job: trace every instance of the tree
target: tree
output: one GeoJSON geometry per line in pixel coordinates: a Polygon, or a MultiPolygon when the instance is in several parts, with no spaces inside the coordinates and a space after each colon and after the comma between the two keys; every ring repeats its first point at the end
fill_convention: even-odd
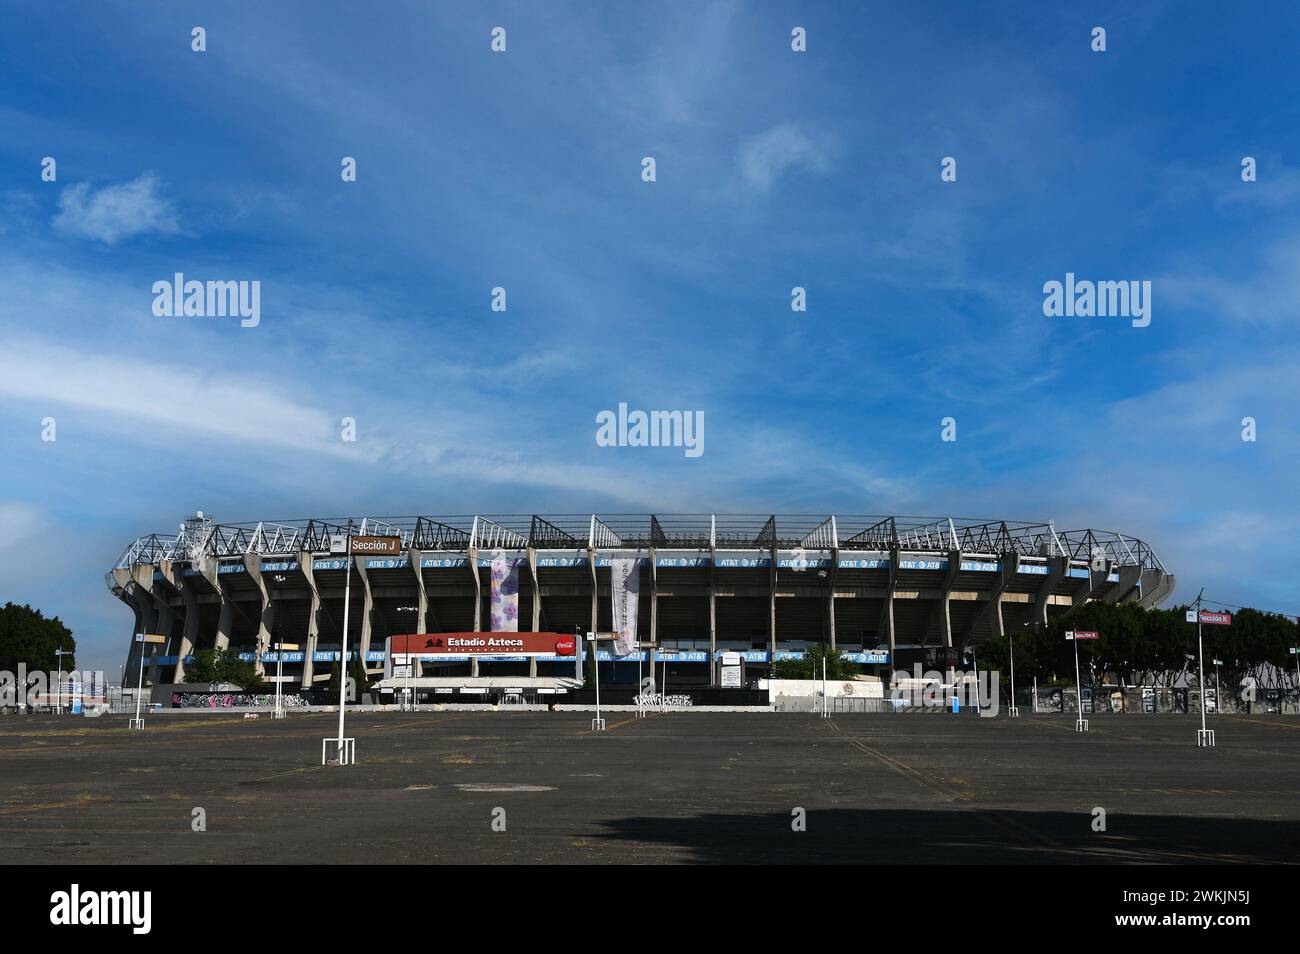
{"type": "Polygon", "coordinates": [[[41,612],[27,605],[20,606],[8,601],[0,611],[0,671],[17,672],[21,663],[29,670],[54,672],[61,668],[65,672],[75,667],[75,657],[66,655],[60,658],[55,653],[56,649],[75,650],[76,642],[70,630],[57,617],[46,619],[41,612]]]}
{"type": "MultiPolygon", "coordinates": [[[[370,678],[364,669],[364,665],[359,658],[353,658],[348,665],[348,674],[352,679],[356,694],[351,701],[360,701],[362,693],[366,692],[370,685],[370,678]]],[[[330,677],[326,685],[327,690],[334,694],[339,692],[340,663],[335,661],[331,664],[330,677]]]]}
{"type": "MultiPolygon", "coordinates": [[[[1067,630],[1097,631],[1099,639],[1078,644],[1080,666],[1087,683],[1090,674],[1132,686],[1144,685],[1169,686],[1180,673],[1196,672],[1196,627],[1186,621],[1187,606],[1147,610],[1133,603],[1115,604],[1094,601],[1081,605],[1030,632],[1014,633],[1017,675],[1047,683],[1074,684],[1074,645],[1063,636],[1067,630]]],[[[1223,675],[1231,686],[1247,674],[1259,679],[1264,668],[1288,666],[1288,648],[1300,641],[1300,627],[1291,617],[1245,608],[1235,611],[1231,626],[1203,626],[1206,672],[1211,672],[1213,658],[1224,659],[1223,675]]],[[[1007,640],[1002,638],[978,649],[982,664],[1005,671],[1007,667],[1007,640]]]]}
{"type": "Polygon", "coordinates": [[[812,644],[806,648],[801,659],[784,659],[775,662],[772,667],[772,677],[778,679],[822,679],[822,660],[826,660],[826,679],[833,681],[851,680],[858,672],[858,667],[846,659],[840,650],[832,650],[825,644],[812,644]]]}
{"type": "Polygon", "coordinates": [[[264,688],[264,684],[253,663],[242,659],[236,649],[203,649],[195,653],[192,660],[185,665],[185,677],[188,682],[199,683],[214,683],[223,682],[237,685],[247,691],[258,691],[264,688]]]}

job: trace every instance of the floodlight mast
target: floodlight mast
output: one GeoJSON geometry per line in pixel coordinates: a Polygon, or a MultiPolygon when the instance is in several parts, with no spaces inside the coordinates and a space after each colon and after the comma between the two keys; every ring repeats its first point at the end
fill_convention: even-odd
{"type": "Polygon", "coordinates": [[[338,757],[340,765],[344,764],[345,707],[347,682],[347,649],[350,603],[350,588],[352,564],[352,556],[351,552],[352,538],[351,527],[349,526],[347,536],[346,557],[347,569],[343,626],[340,655],[340,690],[338,736],[338,757]]]}

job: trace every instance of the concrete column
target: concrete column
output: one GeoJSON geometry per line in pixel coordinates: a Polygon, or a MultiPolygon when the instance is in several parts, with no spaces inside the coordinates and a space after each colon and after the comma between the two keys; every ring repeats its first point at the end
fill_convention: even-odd
{"type": "Polygon", "coordinates": [[[128,650],[128,654],[122,677],[123,682],[133,685],[129,677],[133,670],[138,673],[139,660],[135,653],[144,651],[146,644],[135,642],[135,633],[151,633],[156,621],[156,609],[149,591],[152,587],[152,565],[148,569],[148,590],[139,582],[141,575],[135,572],[136,568],[124,568],[114,569],[111,574],[116,586],[115,594],[132,609],[135,617],[134,628],[128,650]]]}
{"type": "Polygon", "coordinates": [[[708,591],[709,595],[709,628],[710,650],[710,686],[717,687],[719,679],[719,662],[716,657],[717,653],[716,598],[716,549],[711,547],[710,552],[709,581],[708,591]]]}
{"type": "Polygon", "coordinates": [[[248,575],[258,588],[260,596],[260,608],[258,620],[258,632],[255,665],[256,671],[260,674],[265,674],[262,656],[269,651],[274,620],[275,606],[261,571],[261,554],[244,554],[243,561],[248,575]]]}
{"type": "Polygon", "coordinates": [[[478,548],[471,547],[467,552],[468,562],[474,583],[475,593],[475,598],[473,618],[473,627],[475,632],[482,631],[481,620],[482,603],[481,582],[478,565],[478,548]]]}
{"type": "Polygon", "coordinates": [[[900,551],[896,546],[890,549],[889,563],[890,563],[888,584],[884,604],[882,608],[880,628],[886,632],[888,640],[890,658],[889,665],[896,670],[898,666],[896,654],[896,635],[894,615],[894,596],[897,582],[900,551]]]}
{"type": "Polygon", "coordinates": [[[134,621],[126,662],[123,667],[121,679],[124,684],[128,681],[129,674],[138,666],[138,661],[134,654],[143,649],[143,644],[135,643],[135,634],[145,632],[143,623],[144,618],[140,608],[128,594],[120,586],[115,592],[119,599],[132,610],[134,621]]]}
{"type": "Polygon", "coordinates": [[[1014,551],[1010,551],[1001,555],[1000,584],[998,588],[997,597],[993,606],[993,627],[992,638],[996,640],[1003,640],[1006,635],[1002,603],[1002,597],[1013,582],[1019,568],[1019,553],[1014,551]]]}
{"type": "Polygon", "coordinates": [[[196,567],[207,582],[218,595],[220,602],[218,625],[214,645],[217,650],[227,649],[233,631],[234,605],[229,596],[225,593],[219,578],[219,563],[214,557],[205,554],[200,556],[195,562],[196,567]]]}
{"type": "Polygon", "coordinates": [[[167,585],[166,593],[160,592],[158,587],[154,588],[153,595],[157,605],[159,615],[157,633],[168,636],[168,641],[159,652],[163,655],[168,655],[173,651],[176,638],[175,630],[177,621],[177,614],[170,602],[172,595],[179,593],[179,585],[173,561],[163,560],[158,563],[158,570],[167,585]]]}
{"type": "MultiPolygon", "coordinates": [[[[467,552],[469,565],[475,588],[475,598],[473,620],[473,627],[475,632],[482,631],[481,621],[482,607],[481,579],[478,566],[478,551],[476,547],[470,547],[467,552]]],[[[479,660],[475,655],[471,660],[471,677],[477,678],[479,674],[479,660]]]]}
{"type": "Polygon", "coordinates": [[[1048,558],[1049,572],[1036,592],[1033,614],[1033,621],[1045,628],[1048,621],[1048,604],[1052,592],[1064,577],[1068,566],[1068,560],[1064,557],[1058,556],[1048,558]]]}
{"type": "MultiPolygon", "coordinates": [[[[537,556],[535,547],[529,546],[527,550],[527,558],[532,584],[532,631],[537,632],[541,630],[541,599],[539,578],[537,568],[537,556]]],[[[537,677],[537,660],[535,656],[529,656],[529,677],[537,677]]]]}
{"type": "Polygon", "coordinates": [[[1140,595],[1138,604],[1144,608],[1151,608],[1158,605],[1174,590],[1175,578],[1162,570],[1153,568],[1144,570],[1141,576],[1140,595]]]}
{"type": "Polygon", "coordinates": [[[1088,566],[1089,574],[1088,580],[1071,596],[1071,609],[1086,602],[1096,593],[1100,592],[1107,583],[1110,572],[1112,568],[1111,560],[1106,560],[1104,570],[1095,570],[1088,566]]]}
{"type": "Polygon", "coordinates": [[[769,667],[774,663],[777,646],[776,617],[777,550],[775,541],[770,551],[769,596],[769,624],[768,645],[769,667]]]}
{"type": "Polygon", "coordinates": [[[300,552],[298,556],[299,566],[307,584],[310,595],[310,607],[308,617],[307,643],[304,653],[301,683],[302,688],[312,688],[314,674],[314,654],[317,650],[319,633],[319,621],[322,605],[318,590],[314,580],[313,555],[307,552],[300,552]]]}
{"type": "Polygon", "coordinates": [[[831,561],[832,565],[828,573],[828,627],[829,645],[832,652],[837,649],[836,623],[835,616],[835,588],[839,558],[839,548],[833,548],[831,552],[831,561]]]}
{"type": "Polygon", "coordinates": [[[942,644],[946,651],[953,647],[953,640],[950,599],[956,576],[960,571],[962,559],[962,554],[960,550],[952,550],[948,552],[948,568],[943,582],[939,604],[936,608],[942,644]]]}
{"type": "Polygon", "coordinates": [[[1141,581],[1141,567],[1136,565],[1121,565],[1118,569],[1119,581],[1104,597],[1106,603],[1117,603],[1125,599],[1139,589],[1141,581]]]}
{"type": "Polygon", "coordinates": [[[418,616],[416,622],[416,633],[428,633],[428,614],[429,606],[427,593],[421,566],[422,552],[414,547],[407,551],[408,562],[415,576],[417,587],[417,602],[418,616]]]}
{"type": "Polygon", "coordinates": [[[995,640],[1003,638],[1005,634],[1001,604],[1002,596],[1012,581],[1018,569],[1019,561],[1018,553],[1011,551],[999,555],[1000,569],[998,580],[990,594],[989,599],[977,614],[961,643],[962,649],[971,642],[985,616],[989,616],[991,620],[991,631],[990,638],[995,640]]]}
{"type": "Polygon", "coordinates": [[[150,680],[156,683],[160,681],[160,671],[163,665],[157,661],[159,656],[164,654],[167,646],[171,645],[172,641],[171,636],[173,628],[173,610],[163,595],[159,592],[159,588],[155,587],[151,594],[156,608],[156,622],[154,632],[167,637],[167,642],[159,649],[155,650],[148,663],[149,676],[150,680]]]}
{"type": "Polygon", "coordinates": [[[233,629],[234,604],[223,592],[221,599],[217,631],[215,639],[215,649],[224,650],[228,648],[233,629]]]}
{"type": "Polygon", "coordinates": [[[177,661],[173,676],[173,682],[180,683],[185,681],[185,658],[193,652],[197,641],[200,621],[197,597],[192,583],[182,579],[180,583],[181,594],[185,609],[181,640],[177,654],[177,661]]]}
{"type": "Polygon", "coordinates": [[[657,642],[657,627],[658,605],[656,548],[652,546],[648,550],[649,557],[651,602],[650,609],[650,642],[657,642]]]}

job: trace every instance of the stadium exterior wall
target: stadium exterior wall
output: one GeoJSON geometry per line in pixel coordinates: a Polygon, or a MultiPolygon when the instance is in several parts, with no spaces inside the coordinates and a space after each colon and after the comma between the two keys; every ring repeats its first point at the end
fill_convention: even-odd
{"type": "MultiPolygon", "coordinates": [[[[272,643],[298,643],[282,664],[287,682],[307,687],[327,680],[340,651],[347,558],[329,553],[329,536],[340,533],[398,536],[400,556],[353,556],[348,658],[360,651],[370,672],[382,670],[384,639],[392,634],[487,630],[491,559],[499,555],[520,559],[519,628],[578,633],[611,629],[610,565],[619,556],[640,561],[640,636],[689,681],[716,685],[720,652],[741,650],[759,674],[779,655],[820,642],[883,665],[904,663],[910,655],[957,650],[1038,624],[1090,599],[1155,606],[1171,594],[1175,580],[1144,541],[1116,531],[1057,531],[1051,523],[957,518],[748,515],[584,515],[317,520],[223,525],[198,513],[171,535],[154,534],[134,540],[106,577],[110,590],[133,611],[132,632],[162,634],[167,641],[145,658],[149,682],[183,682],[186,657],[204,648],[237,648],[271,677],[278,666],[272,643]]],[[[573,673],[573,661],[528,660],[458,660],[442,667],[456,675],[573,673]]],[[[141,644],[131,641],[126,670],[134,673],[141,644]]]]}

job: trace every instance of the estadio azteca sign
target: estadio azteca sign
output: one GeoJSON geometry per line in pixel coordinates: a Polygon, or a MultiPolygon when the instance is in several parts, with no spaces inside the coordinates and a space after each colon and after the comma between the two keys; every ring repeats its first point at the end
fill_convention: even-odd
{"type": "Polygon", "coordinates": [[[401,635],[391,637],[390,654],[412,656],[419,658],[435,658],[446,655],[514,655],[518,656],[553,655],[572,657],[576,654],[576,639],[575,635],[552,632],[469,632],[401,635]]]}

